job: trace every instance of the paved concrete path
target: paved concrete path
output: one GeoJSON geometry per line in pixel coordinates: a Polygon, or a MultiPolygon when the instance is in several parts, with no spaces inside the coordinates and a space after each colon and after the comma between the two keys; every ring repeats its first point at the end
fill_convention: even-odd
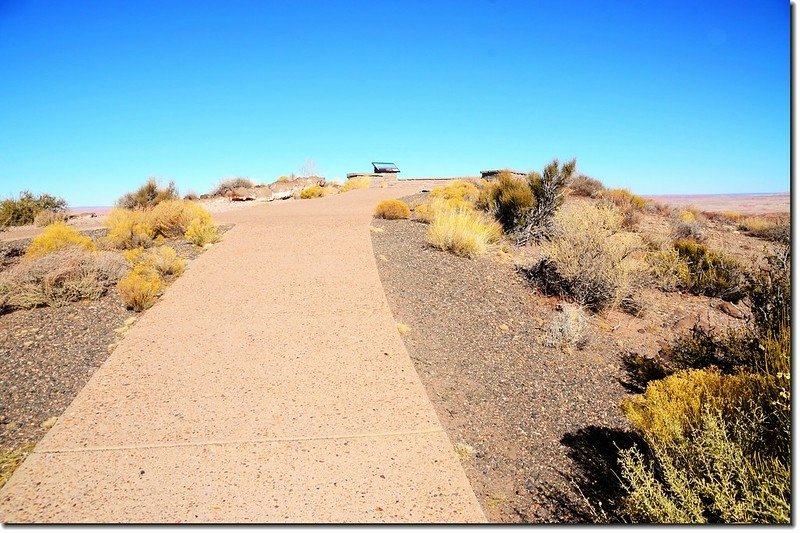
{"type": "Polygon", "coordinates": [[[372,209],[378,199],[416,192],[420,184],[360,191],[322,199],[261,205],[223,215],[236,225],[221,242],[199,257],[153,308],[145,313],[0,493],[0,519],[6,522],[468,522],[485,520],[481,509],[398,334],[376,271],[368,228],[372,209]]]}

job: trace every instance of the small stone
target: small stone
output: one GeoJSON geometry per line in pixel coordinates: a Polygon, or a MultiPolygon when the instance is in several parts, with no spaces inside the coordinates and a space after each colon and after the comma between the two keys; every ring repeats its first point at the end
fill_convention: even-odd
{"type": "Polygon", "coordinates": [[[504,333],[509,331],[509,326],[505,324],[500,324],[498,327],[499,330],[504,333]]]}
{"type": "Polygon", "coordinates": [[[388,261],[388,258],[384,255],[381,254],[377,257],[383,261],[388,261]]]}
{"type": "Polygon", "coordinates": [[[732,317],[738,319],[744,319],[744,314],[741,310],[731,303],[726,301],[722,301],[717,306],[719,310],[732,317]]]}
{"type": "Polygon", "coordinates": [[[129,327],[130,326],[134,323],[136,322],[137,318],[133,316],[128,318],[124,321],[124,325],[129,327]]]}
{"type": "Polygon", "coordinates": [[[56,423],[58,419],[58,417],[51,417],[43,422],[41,425],[42,429],[48,430],[53,427],[56,423]]]}
{"type": "Polygon", "coordinates": [[[121,335],[125,334],[128,330],[128,326],[124,326],[119,328],[114,329],[114,332],[121,335]]]}
{"type": "Polygon", "coordinates": [[[31,341],[27,341],[23,343],[23,346],[26,347],[26,348],[31,346],[35,342],[31,341]]]}

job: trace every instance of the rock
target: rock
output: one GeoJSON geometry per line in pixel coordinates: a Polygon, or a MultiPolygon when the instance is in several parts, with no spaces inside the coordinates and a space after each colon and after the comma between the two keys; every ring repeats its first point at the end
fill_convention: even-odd
{"type": "Polygon", "coordinates": [[[717,306],[719,310],[732,317],[738,319],[744,319],[744,314],[741,310],[731,303],[726,301],[722,301],[717,306]]]}
{"type": "Polygon", "coordinates": [[[498,327],[499,330],[504,333],[509,331],[509,326],[505,324],[500,324],[498,327]]]}

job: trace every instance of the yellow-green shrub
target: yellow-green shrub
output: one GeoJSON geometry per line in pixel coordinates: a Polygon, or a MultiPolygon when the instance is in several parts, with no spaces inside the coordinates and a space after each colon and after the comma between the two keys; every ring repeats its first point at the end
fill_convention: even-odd
{"type": "Polygon", "coordinates": [[[625,207],[629,206],[636,210],[640,211],[643,210],[647,202],[647,200],[637,195],[626,189],[608,189],[602,192],[602,197],[617,206],[624,209],[625,207]]]}
{"type": "Polygon", "coordinates": [[[172,200],[162,202],[155,206],[148,214],[149,221],[154,230],[156,235],[162,235],[165,237],[179,237],[185,234],[192,222],[196,220],[203,224],[212,224],[212,219],[211,214],[196,202],[185,200],[172,200]]]}
{"type": "Polygon", "coordinates": [[[675,248],[670,248],[665,250],[661,250],[648,254],[647,259],[650,269],[651,278],[659,289],[666,291],[675,291],[688,286],[690,281],[689,268],[685,262],[681,260],[680,256],[675,248]]]}
{"type": "Polygon", "coordinates": [[[430,224],[427,237],[429,243],[438,248],[462,256],[470,257],[487,252],[488,245],[499,240],[502,234],[502,229],[499,224],[490,219],[485,215],[474,210],[461,208],[462,209],[443,209],[436,212],[430,224]]]}
{"type": "Polygon", "coordinates": [[[510,232],[520,225],[524,217],[536,204],[536,199],[532,190],[528,183],[511,175],[507,172],[503,172],[498,177],[496,181],[489,183],[481,190],[477,202],[477,206],[491,213],[501,224],[506,232],[510,232]]]}
{"type": "Polygon", "coordinates": [[[138,257],[135,264],[140,263],[145,263],[151,266],[162,276],[178,276],[184,272],[186,265],[186,261],[178,256],[176,251],[172,248],[168,246],[161,246],[151,249],[138,257]]]}
{"type": "Polygon", "coordinates": [[[685,262],[689,270],[689,282],[686,289],[694,294],[699,294],[716,297],[735,302],[742,298],[744,279],[742,268],[736,261],[719,252],[712,250],[692,239],[678,239],[672,243],[681,260],[685,262]]]}
{"type": "Polygon", "coordinates": [[[25,254],[25,258],[35,258],[43,256],[65,247],[72,245],[76,245],[90,251],[96,248],[91,238],[80,234],[77,230],[68,226],[63,222],[57,222],[50,225],[39,235],[34,237],[25,254]]]}
{"type": "Polygon", "coordinates": [[[471,182],[460,180],[456,180],[448,184],[432,189],[429,195],[430,199],[453,200],[458,200],[468,202],[474,204],[480,196],[480,192],[477,186],[471,182]]]}
{"type": "Polygon", "coordinates": [[[693,211],[687,210],[681,210],[676,214],[676,218],[680,221],[686,223],[691,223],[697,221],[697,217],[693,211]]]}
{"type": "Polygon", "coordinates": [[[306,199],[317,198],[325,196],[325,192],[323,187],[319,185],[315,185],[302,190],[300,194],[300,199],[306,199]]]}
{"type": "Polygon", "coordinates": [[[433,218],[433,211],[429,203],[424,203],[416,206],[413,211],[414,219],[422,222],[429,223],[433,218]]]}
{"type": "Polygon", "coordinates": [[[44,210],[63,211],[66,207],[67,203],[64,199],[55,197],[48,194],[42,194],[37,197],[33,195],[30,191],[22,191],[18,198],[7,198],[0,201],[0,228],[8,226],[19,226],[33,223],[37,214],[44,210]]]}
{"type": "Polygon", "coordinates": [[[217,242],[219,239],[219,235],[217,229],[212,223],[204,221],[200,219],[193,219],[189,225],[183,237],[189,242],[195,245],[200,246],[217,242]]]}
{"type": "Polygon", "coordinates": [[[160,276],[153,266],[145,263],[139,263],[131,271],[116,284],[125,306],[136,311],[142,311],[152,306],[162,288],[163,284],[160,276]]]}
{"type": "Polygon", "coordinates": [[[111,210],[107,217],[105,223],[108,229],[106,240],[109,246],[119,249],[126,249],[150,246],[155,235],[155,231],[145,211],[115,208],[111,210]]]}
{"type": "Polygon", "coordinates": [[[570,205],[557,213],[554,220],[551,240],[542,246],[546,257],[528,271],[528,276],[547,293],[565,296],[595,311],[615,306],[629,299],[642,282],[646,267],[644,263],[630,257],[634,252],[642,249],[644,245],[639,235],[622,231],[622,214],[612,206],[581,203],[570,205]]]}
{"type": "Polygon", "coordinates": [[[345,183],[340,187],[339,192],[347,192],[351,190],[358,189],[365,189],[370,187],[371,183],[371,178],[367,176],[362,177],[356,177],[347,179],[345,183]]]}
{"type": "Polygon", "coordinates": [[[390,220],[403,219],[408,219],[410,216],[410,209],[407,203],[400,200],[392,199],[384,200],[378,203],[375,208],[374,213],[374,218],[381,218],[390,220]]]}

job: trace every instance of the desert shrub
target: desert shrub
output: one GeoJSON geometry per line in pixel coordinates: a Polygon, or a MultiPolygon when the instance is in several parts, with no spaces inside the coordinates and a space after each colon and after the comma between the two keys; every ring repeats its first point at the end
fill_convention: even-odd
{"type": "Polygon", "coordinates": [[[156,235],[161,235],[168,238],[173,237],[179,237],[184,235],[192,221],[197,220],[204,224],[212,224],[212,218],[210,213],[199,204],[194,202],[183,200],[172,200],[163,202],[154,207],[148,214],[148,220],[156,235]]]}
{"type": "Polygon", "coordinates": [[[36,227],[44,227],[57,222],[66,222],[69,218],[68,213],[64,210],[55,210],[47,209],[39,212],[35,217],[33,222],[36,227]]]}
{"type": "Polygon", "coordinates": [[[424,203],[416,206],[413,210],[414,219],[422,222],[429,223],[433,220],[434,211],[430,203],[424,203]]]}
{"type": "Polygon", "coordinates": [[[786,523],[790,518],[791,383],[790,274],[789,248],[768,258],[769,268],[749,273],[745,287],[754,319],[747,326],[718,334],[696,327],[666,351],[666,364],[657,365],[657,370],[670,376],[649,383],[644,394],[623,402],[622,409],[647,442],[648,450],[628,449],[621,454],[622,473],[629,491],[624,503],[630,518],[639,521],[664,522],[729,522],[786,523]]]}
{"type": "Polygon", "coordinates": [[[634,520],[661,522],[780,522],[788,520],[789,485],[788,478],[789,438],[782,438],[776,425],[789,421],[771,414],[783,390],[775,376],[751,373],[724,375],[713,369],[683,371],[649,384],[645,393],[623,402],[623,411],[645,440],[649,449],[649,461],[636,449],[627,450],[621,455],[622,472],[629,491],[624,505],[634,520]]]}
{"type": "Polygon", "coordinates": [[[152,306],[163,286],[161,278],[153,266],[146,263],[139,263],[126,275],[116,284],[125,306],[138,312],[146,309],[152,306]]]}
{"type": "Polygon", "coordinates": [[[451,252],[457,255],[469,257],[479,255],[487,251],[488,245],[499,240],[502,234],[502,227],[485,215],[474,210],[462,208],[458,209],[447,208],[436,211],[430,224],[427,237],[430,244],[437,248],[451,252]]]}
{"type": "Polygon", "coordinates": [[[477,206],[491,213],[500,223],[508,234],[512,232],[523,222],[525,215],[536,205],[536,200],[530,186],[524,181],[514,177],[510,173],[503,172],[498,177],[496,181],[488,183],[481,191],[477,202],[477,206]]]}
{"type": "Polygon", "coordinates": [[[83,235],[75,229],[62,222],[57,222],[45,228],[43,232],[34,238],[26,250],[25,255],[26,258],[34,258],[43,256],[65,247],[70,246],[79,246],[87,250],[94,250],[95,246],[91,238],[83,235]]]}
{"type": "Polygon", "coordinates": [[[600,196],[604,202],[609,203],[617,207],[623,215],[623,227],[633,227],[639,220],[639,215],[645,208],[648,202],[643,198],[632,193],[626,189],[605,189],[600,196]]]}
{"type": "Polygon", "coordinates": [[[109,230],[104,240],[109,246],[119,249],[127,249],[150,246],[155,236],[155,231],[148,215],[145,211],[115,208],[111,210],[106,218],[105,224],[109,230]]]}
{"type": "Polygon", "coordinates": [[[732,436],[721,415],[707,409],[702,416],[702,425],[690,433],[690,437],[671,447],[660,442],[649,443],[650,455],[648,459],[635,447],[621,453],[621,468],[628,494],[624,500],[624,507],[631,521],[655,523],[789,523],[791,515],[791,473],[789,464],[776,458],[762,458],[746,449],[732,436]]]}
{"type": "Polygon", "coordinates": [[[8,448],[0,450],[0,488],[2,488],[16,469],[22,462],[35,448],[35,444],[26,444],[22,446],[14,448],[8,448]]]}
{"type": "Polygon", "coordinates": [[[190,190],[184,195],[183,199],[186,200],[195,201],[199,199],[199,195],[194,191],[190,190]]]}
{"type": "Polygon", "coordinates": [[[199,218],[195,218],[190,222],[188,227],[185,232],[184,237],[187,241],[197,246],[203,246],[214,243],[219,241],[219,234],[216,227],[212,223],[199,218]]]}
{"type": "Polygon", "coordinates": [[[562,304],[561,310],[555,317],[548,331],[543,343],[547,346],[570,350],[575,348],[582,349],[588,341],[586,334],[586,319],[581,308],[578,306],[566,304],[562,304]]]}
{"type": "Polygon", "coordinates": [[[300,199],[307,199],[323,197],[324,195],[324,187],[317,185],[303,189],[300,194],[300,199]]]}
{"type": "Polygon", "coordinates": [[[66,208],[67,203],[64,199],[45,194],[35,196],[29,191],[22,191],[17,198],[8,198],[0,201],[0,227],[25,225],[34,223],[35,217],[41,212],[45,210],[62,211],[66,208]]]}
{"type": "Polygon", "coordinates": [[[789,217],[747,217],[738,221],[738,228],[743,231],[746,231],[749,235],[767,240],[788,244],[790,239],[790,221],[789,217]]]}
{"type": "Polygon", "coordinates": [[[400,200],[391,199],[387,200],[384,200],[378,203],[374,211],[373,217],[391,220],[402,219],[408,219],[410,216],[410,209],[407,203],[400,200]]]}
{"type": "Polygon", "coordinates": [[[608,189],[603,191],[602,198],[613,204],[619,208],[624,209],[630,207],[635,210],[642,211],[648,201],[626,189],[608,189]]]}
{"type": "Polygon", "coordinates": [[[546,294],[555,294],[569,298],[593,311],[597,311],[618,305],[625,299],[629,299],[642,281],[646,268],[643,263],[630,257],[632,253],[643,248],[643,243],[637,235],[621,231],[622,217],[618,210],[610,206],[584,203],[559,212],[555,218],[551,240],[543,245],[544,259],[527,272],[528,277],[542,288],[546,294]]]}
{"type": "Polygon", "coordinates": [[[256,184],[248,178],[242,177],[235,177],[233,178],[223,179],[210,191],[209,196],[224,196],[225,194],[238,188],[253,188],[256,184]]]}
{"type": "Polygon", "coordinates": [[[569,183],[570,195],[590,197],[593,198],[605,190],[605,188],[601,181],[581,174],[572,178],[572,179],[569,183]]]}
{"type": "Polygon", "coordinates": [[[546,166],[541,175],[535,172],[528,175],[528,184],[536,200],[534,207],[526,212],[516,231],[518,244],[525,244],[532,240],[536,241],[549,237],[552,231],[554,217],[564,200],[564,192],[574,173],[576,163],[575,159],[559,166],[559,161],[555,159],[546,166]]]}
{"type": "Polygon", "coordinates": [[[339,192],[347,192],[351,190],[360,189],[365,189],[370,187],[371,183],[371,178],[365,176],[363,177],[356,177],[347,179],[345,183],[340,187],[339,192]]]}
{"type": "Polygon", "coordinates": [[[124,260],[116,254],[109,252],[91,252],[82,246],[71,245],[42,256],[24,260],[0,274],[0,312],[42,306],[58,307],[73,301],[98,298],[126,272],[128,267],[124,260]]]}
{"type": "Polygon", "coordinates": [[[676,212],[675,216],[678,221],[685,223],[692,223],[697,221],[698,219],[697,215],[692,210],[684,209],[676,212]]]}
{"type": "Polygon", "coordinates": [[[691,239],[679,239],[673,242],[674,249],[678,252],[680,259],[686,263],[689,270],[689,282],[686,288],[690,293],[721,298],[730,301],[736,302],[742,298],[745,280],[742,268],[735,260],[729,258],[718,252],[710,250],[705,246],[691,239]]]}
{"type": "Polygon", "coordinates": [[[178,193],[177,189],[172,181],[165,187],[162,188],[158,183],[155,178],[149,178],[145,184],[135,191],[127,193],[118,199],[116,206],[120,208],[131,209],[143,209],[150,208],[164,201],[178,199],[178,193]]]}
{"type": "Polygon", "coordinates": [[[133,263],[140,263],[145,262],[153,267],[162,277],[169,276],[179,276],[184,272],[186,265],[186,261],[178,256],[176,251],[172,248],[168,246],[161,246],[150,250],[145,254],[141,254],[139,258],[133,263]]]}
{"type": "Polygon", "coordinates": [[[480,192],[477,186],[472,182],[461,180],[456,180],[443,186],[437,187],[431,190],[429,197],[434,200],[438,199],[447,201],[452,200],[467,202],[474,204],[480,196],[480,192]]]}
{"type": "Polygon", "coordinates": [[[673,248],[669,248],[665,250],[659,250],[647,255],[647,261],[650,268],[650,274],[653,281],[659,289],[669,292],[676,291],[689,285],[689,267],[680,257],[678,251],[673,248]]]}
{"type": "Polygon", "coordinates": [[[696,241],[700,241],[704,240],[705,236],[703,225],[699,221],[689,222],[685,222],[679,221],[673,225],[672,236],[676,239],[691,239],[696,241]]]}

